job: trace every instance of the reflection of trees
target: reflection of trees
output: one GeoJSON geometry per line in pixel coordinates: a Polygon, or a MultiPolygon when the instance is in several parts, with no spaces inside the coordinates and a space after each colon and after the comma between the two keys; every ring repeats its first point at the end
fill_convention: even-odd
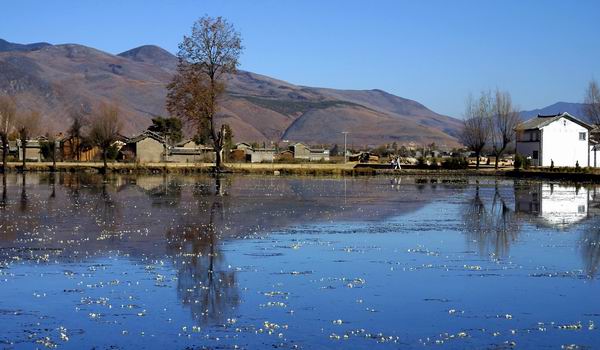
{"type": "Polygon", "coordinates": [[[206,216],[201,214],[193,218],[199,221],[185,223],[170,229],[166,233],[168,244],[168,252],[172,257],[178,272],[178,296],[183,304],[189,307],[195,320],[202,324],[212,324],[223,323],[229,312],[239,304],[239,292],[237,287],[235,271],[226,269],[224,257],[219,247],[219,241],[222,237],[224,222],[224,212],[223,183],[216,183],[216,195],[209,196],[209,201],[199,201],[201,211],[208,212],[206,216]],[[208,219],[202,223],[201,217],[208,219]]]}
{"type": "Polygon", "coordinates": [[[60,179],[60,183],[65,189],[73,212],[79,214],[83,217],[91,217],[97,226],[105,233],[115,233],[118,229],[118,220],[120,217],[121,204],[118,200],[114,200],[112,193],[115,192],[115,183],[116,179],[105,175],[101,176],[93,174],[64,174],[60,179]]]}
{"type": "Polygon", "coordinates": [[[7,191],[7,179],[6,173],[3,173],[2,176],[2,197],[0,203],[0,209],[4,209],[6,207],[7,203],[7,196],[8,198],[7,191]]]}
{"type": "Polygon", "coordinates": [[[464,216],[464,223],[469,242],[476,242],[480,255],[486,255],[492,253],[498,257],[504,257],[508,255],[510,244],[517,239],[520,229],[520,225],[514,211],[510,209],[500,192],[498,185],[496,184],[491,202],[487,207],[482,196],[481,196],[479,183],[477,183],[474,196],[468,203],[463,214],[464,216]]]}
{"type": "Polygon", "coordinates": [[[586,274],[590,277],[595,277],[600,267],[600,229],[597,224],[599,223],[597,219],[594,223],[589,225],[583,232],[583,237],[581,240],[581,247],[580,247],[585,268],[586,274]]]}
{"type": "Polygon", "coordinates": [[[22,174],[21,192],[20,201],[20,211],[22,212],[26,212],[27,210],[28,205],[28,201],[26,185],[26,174],[24,171],[22,174]]]}
{"type": "Polygon", "coordinates": [[[600,267],[600,215],[600,202],[599,194],[595,186],[591,191],[590,195],[591,201],[588,202],[588,214],[592,219],[586,225],[582,233],[582,237],[580,241],[580,247],[586,273],[591,278],[596,276],[600,267]]]}
{"type": "Polygon", "coordinates": [[[156,206],[178,206],[181,198],[182,188],[181,181],[177,178],[170,178],[164,173],[162,180],[162,184],[151,189],[147,191],[148,194],[152,200],[152,204],[156,206]]]}

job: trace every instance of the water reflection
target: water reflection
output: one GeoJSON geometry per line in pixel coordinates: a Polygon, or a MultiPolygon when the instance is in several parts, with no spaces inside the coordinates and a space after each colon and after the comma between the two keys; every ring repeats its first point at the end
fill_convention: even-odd
{"type": "Polygon", "coordinates": [[[190,308],[193,318],[201,324],[223,324],[232,314],[234,309],[239,303],[239,292],[236,280],[236,272],[226,265],[225,258],[218,241],[222,240],[225,214],[222,196],[218,194],[210,199],[207,209],[204,202],[200,205],[198,216],[188,219],[167,231],[167,251],[177,269],[177,292],[182,304],[190,308]],[[208,217],[205,221],[200,219],[208,217]]]}
{"type": "Polygon", "coordinates": [[[600,265],[600,205],[595,187],[582,187],[534,182],[501,182],[458,179],[366,178],[337,180],[331,179],[227,177],[218,179],[202,176],[100,176],[89,174],[29,174],[2,175],[2,199],[0,203],[0,259],[4,262],[15,261],[15,257],[26,261],[41,262],[57,261],[68,262],[88,261],[117,252],[135,261],[168,260],[174,269],[177,296],[181,304],[189,309],[194,320],[201,325],[223,324],[234,315],[240,303],[240,291],[238,271],[229,267],[223,245],[232,240],[275,231],[291,232],[290,227],[322,222],[337,223],[363,220],[387,233],[384,226],[388,219],[408,216],[436,201],[443,200],[446,208],[457,208],[459,212],[460,233],[465,235],[468,247],[485,257],[502,258],[509,256],[512,246],[518,243],[525,226],[532,222],[549,229],[581,229],[580,250],[586,273],[592,277],[596,276],[600,265]],[[468,199],[459,203],[451,202],[461,194],[468,199]]]}
{"type": "Polygon", "coordinates": [[[566,228],[583,220],[588,217],[588,206],[591,199],[589,188],[580,186],[568,186],[550,183],[517,183],[515,186],[515,195],[516,199],[515,206],[517,212],[529,215],[538,218],[538,222],[555,228],[566,228]]]}
{"type": "Polygon", "coordinates": [[[510,246],[516,240],[521,229],[521,225],[516,216],[514,210],[511,209],[507,198],[508,194],[501,191],[498,182],[493,186],[492,191],[491,200],[485,200],[478,180],[473,189],[474,195],[467,203],[463,212],[463,220],[469,244],[475,244],[480,254],[485,255],[492,255],[498,257],[505,257],[508,255],[510,246]]]}

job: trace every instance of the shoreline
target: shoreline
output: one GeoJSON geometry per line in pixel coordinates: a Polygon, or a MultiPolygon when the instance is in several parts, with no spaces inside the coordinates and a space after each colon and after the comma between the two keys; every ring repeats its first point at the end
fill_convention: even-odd
{"type": "MultiPolygon", "coordinates": [[[[535,179],[539,179],[578,182],[600,183],[600,172],[591,172],[560,169],[538,169],[516,170],[512,168],[504,168],[496,169],[492,168],[470,169],[428,169],[404,168],[400,170],[384,169],[378,166],[370,167],[365,163],[357,167],[357,163],[340,164],[328,163],[225,163],[226,173],[242,174],[294,176],[398,176],[406,175],[419,176],[451,176],[474,177],[480,176],[489,177],[535,179]]],[[[119,163],[108,163],[108,172],[126,174],[159,174],[166,173],[183,174],[212,173],[213,163],[119,163]]],[[[103,167],[102,162],[57,162],[54,170],[51,162],[29,162],[26,166],[26,172],[87,172],[100,173],[103,167]]],[[[21,172],[22,162],[8,162],[7,166],[8,172],[21,172]]]]}

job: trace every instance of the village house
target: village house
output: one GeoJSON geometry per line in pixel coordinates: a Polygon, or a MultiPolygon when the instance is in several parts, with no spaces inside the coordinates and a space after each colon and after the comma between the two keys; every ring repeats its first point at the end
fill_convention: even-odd
{"type": "Polygon", "coordinates": [[[32,139],[27,141],[25,149],[21,145],[21,140],[17,140],[16,142],[18,157],[18,161],[22,161],[24,157],[28,161],[38,161],[38,162],[42,161],[41,142],[43,142],[38,139],[32,139]]]}
{"type": "Polygon", "coordinates": [[[235,149],[233,153],[234,159],[241,159],[243,154],[244,161],[253,163],[270,162],[274,161],[276,152],[275,148],[263,148],[253,147],[246,143],[237,143],[235,149]]]}
{"type": "Polygon", "coordinates": [[[59,140],[60,146],[60,150],[61,158],[66,161],[91,161],[99,159],[101,156],[101,150],[99,147],[87,144],[84,140],[78,137],[67,136],[59,140]]]}
{"type": "Polygon", "coordinates": [[[329,150],[323,149],[317,149],[311,148],[305,144],[299,142],[294,144],[290,146],[290,150],[294,151],[294,159],[302,159],[312,161],[329,161],[329,150]]]}
{"type": "Polygon", "coordinates": [[[167,153],[167,146],[162,137],[158,134],[154,132],[146,130],[142,134],[127,140],[125,144],[121,149],[121,153],[125,161],[126,160],[142,163],[161,162],[165,160],[165,156],[167,153]]]}
{"type": "Polygon", "coordinates": [[[197,144],[192,140],[187,140],[180,143],[176,146],[168,148],[168,156],[166,161],[180,163],[190,163],[215,162],[215,153],[213,148],[205,145],[197,144]]]}
{"type": "Polygon", "coordinates": [[[518,125],[516,129],[516,153],[529,159],[532,166],[550,166],[573,167],[577,164],[582,167],[595,165],[591,162],[589,132],[593,127],[565,112],[560,114],[552,115],[539,115],[518,125]]]}

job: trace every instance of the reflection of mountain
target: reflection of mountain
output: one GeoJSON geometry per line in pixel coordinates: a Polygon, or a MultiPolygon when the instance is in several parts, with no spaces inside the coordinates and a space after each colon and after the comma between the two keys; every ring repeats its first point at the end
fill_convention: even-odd
{"type": "Polygon", "coordinates": [[[197,322],[203,324],[223,323],[240,301],[235,271],[229,269],[221,247],[225,241],[279,230],[296,225],[337,220],[379,221],[419,209],[433,199],[461,191],[455,187],[424,187],[420,190],[410,185],[398,190],[390,189],[389,179],[341,179],[238,177],[225,177],[219,182],[221,191],[215,191],[216,179],[206,176],[117,176],[104,178],[98,175],[65,173],[52,175],[31,174],[21,175],[10,174],[3,178],[6,182],[0,207],[0,261],[10,261],[15,258],[38,263],[46,261],[87,261],[113,254],[120,254],[139,261],[151,259],[171,261],[176,274],[178,299],[189,309],[197,322]]]}
{"type": "Polygon", "coordinates": [[[588,217],[588,207],[592,199],[589,188],[577,186],[565,186],[556,184],[538,183],[521,183],[515,185],[515,207],[517,212],[530,215],[537,219],[539,223],[553,227],[560,228],[565,228],[579,222],[588,217]]]}

